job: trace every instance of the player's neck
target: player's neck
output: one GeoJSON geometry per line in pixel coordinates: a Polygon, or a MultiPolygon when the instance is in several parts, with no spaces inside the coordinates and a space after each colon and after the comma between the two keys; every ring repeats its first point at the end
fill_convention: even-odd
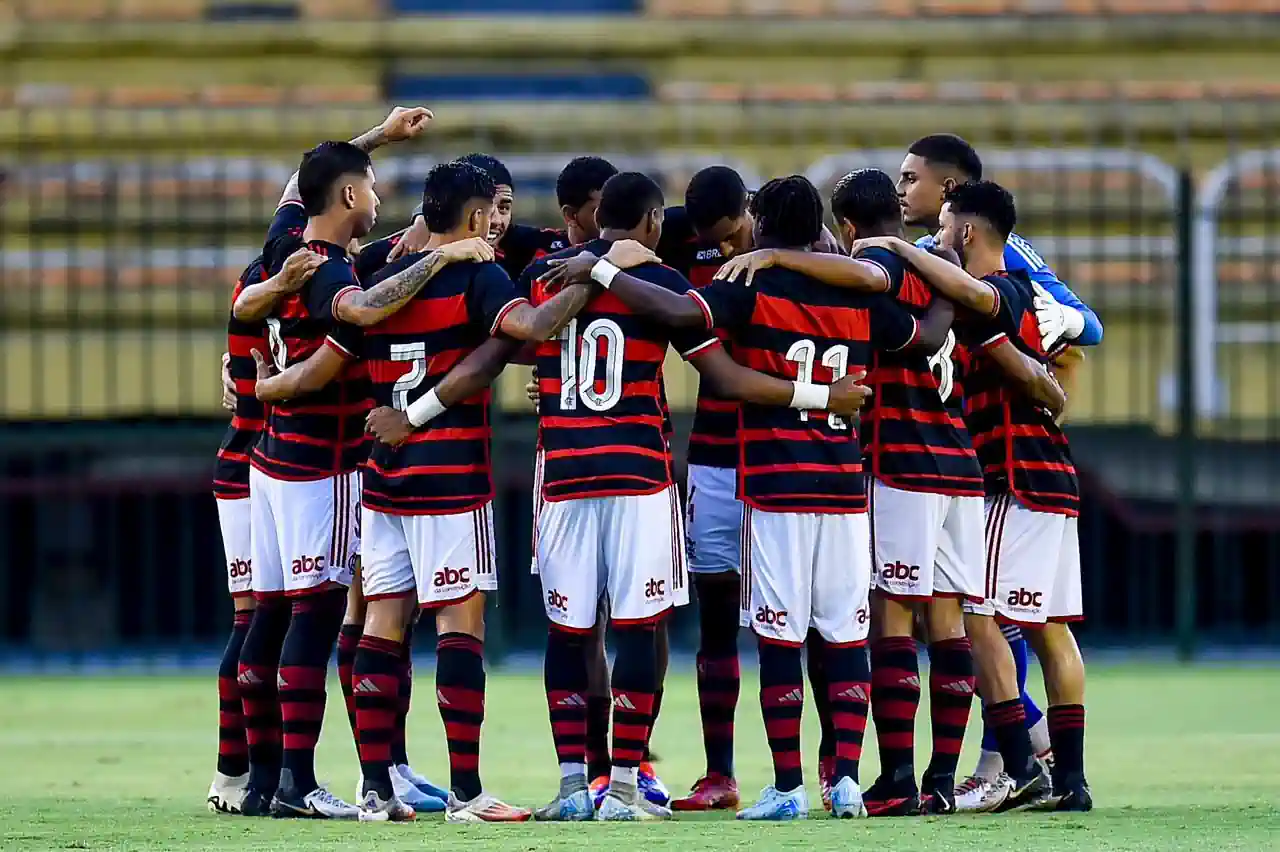
{"type": "Polygon", "coordinates": [[[344,251],[347,250],[354,236],[349,222],[345,216],[335,216],[323,214],[319,216],[309,218],[303,232],[303,240],[308,243],[318,241],[327,242],[342,247],[344,251]]]}
{"type": "Polygon", "coordinates": [[[433,251],[449,244],[470,238],[473,234],[455,231],[443,233],[430,233],[423,251],[433,251]]]}
{"type": "Polygon", "coordinates": [[[972,276],[979,278],[1003,272],[1005,268],[1002,251],[993,251],[983,248],[967,247],[965,251],[965,269],[972,276]]]}
{"type": "Polygon", "coordinates": [[[581,245],[601,237],[600,232],[590,233],[585,230],[574,225],[569,225],[566,229],[567,237],[569,244],[573,246],[581,245]]]}

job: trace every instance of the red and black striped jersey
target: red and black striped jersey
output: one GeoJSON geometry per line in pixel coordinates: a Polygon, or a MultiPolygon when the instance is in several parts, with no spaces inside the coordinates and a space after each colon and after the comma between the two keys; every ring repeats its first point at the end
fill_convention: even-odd
{"type": "Polygon", "coordinates": [[[997,495],[1011,490],[1023,505],[1036,510],[1076,516],[1079,510],[1079,486],[1066,437],[1050,414],[1017,390],[1009,386],[1002,370],[985,353],[987,348],[1008,340],[1029,356],[1047,364],[1051,353],[1044,352],[1033,306],[1034,293],[1030,278],[1020,269],[985,277],[996,289],[999,303],[993,319],[970,322],[961,337],[972,340],[972,362],[965,376],[965,417],[984,471],[987,495],[997,495]]]}
{"type": "MultiPolygon", "coordinates": [[[[672,483],[671,462],[664,424],[664,404],[660,374],[669,343],[686,359],[719,344],[713,333],[674,330],[632,311],[608,291],[596,295],[558,337],[537,347],[537,367],[540,387],[539,442],[544,453],[543,494],[547,501],[658,492],[672,483]]],[[[667,266],[647,263],[627,271],[634,276],[681,294],[689,290],[689,281],[667,266]]],[[[607,240],[594,240],[581,248],[603,257],[611,245],[607,240]]],[[[549,297],[536,282],[537,266],[529,272],[535,304],[549,297]]]]}
{"type": "MultiPolygon", "coordinates": [[[[721,468],[735,468],[737,461],[737,435],[739,403],[735,400],[728,399],[718,392],[712,383],[700,380],[694,418],[689,438],[688,460],[690,464],[721,468]]],[[[720,247],[698,243],[695,239],[687,260],[688,270],[686,276],[695,289],[708,286],[725,261],[720,247]]],[[[732,341],[726,333],[718,331],[718,335],[729,353],[733,354],[732,341]]]]}
{"type": "MultiPolygon", "coordinates": [[[[387,319],[365,331],[363,350],[372,384],[375,405],[404,410],[433,387],[458,363],[498,330],[506,313],[525,301],[505,271],[497,263],[456,263],[445,267],[404,307],[387,319]]],[[[493,500],[490,464],[490,389],[455,404],[416,431],[396,449],[376,441],[363,475],[363,504],[370,509],[391,514],[449,514],[470,511],[493,500]]],[[[413,254],[400,259],[384,269],[379,280],[410,266],[426,254],[413,254]]]]}
{"type": "Polygon", "coordinates": [[[570,246],[567,230],[561,229],[547,229],[513,223],[507,229],[497,247],[497,262],[502,265],[512,280],[517,280],[530,264],[551,254],[562,251],[570,246]]]}
{"type": "MultiPolygon", "coordinates": [[[[276,479],[316,480],[355,470],[368,456],[369,442],[364,430],[364,419],[371,406],[369,382],[364,363],[358,360],[361,344],[360,328],[337,321],[332,308],[343,293],[360,287],[352,262],[343,246],[317,241],[306,244],[309,249],[329,257],[315,272],[301,290],[280,301],[266,321],[272,360],[280,371],[305,360],[322,346],[329,346],[349,360],[339,378],[318,391],[271,406],[266,427],[252,454],[252,464],[276,479]]],[[[272,261],[272,274],[281,268],[289,253],[278,251],[272,261]]]]}
{"type": "MultiPolygon", "coordinates": [[[[983,475],[964,418],[957,359],[963,358],[963,347],[958,345],[954,333],[949,332],[943,347],[931,356],[919,350],[876,351],[866,382],[874,390],[869,405],[861,414],[862,445],[868,473],[887,484],[900,489],[964,496],[983,496],[983,475]]],[[[874,247],[858,256],[883,268],[890,283],[889,294],[919,318],[935,298],[932,290],[896,253],[874,247]]]]}
{"type": "MultiPolygon", "coordinates": [[[[870,368],[874,349],[899,350],[911,344],[918,330],[915,318],[886,294],[870,295],[833,287],[794,271],[774,267],[757,273],[751,288],[740,282],[718,281],[689,295],[704,309],[708,327],[724,328],[732,337],[735,361],[772,376],[793,381],[829,383],[852,371],[870,368]]],[[[740,408],[738,438],[738,497],[754,508],[769,511],[808,513],[854,513],[867,511],[867,497],[856,428],[844,418],[822,411],[803,411],[743,402],[740,408]]]]}
{"type": "MultiPolygon", "coordinates": [[[[257,400],[253,390],[258,372],[251,352],[255,349],[265,355],[269,352],[266,323],[261,321],[248,322],[239,320],[232,314],[228,321],[229,372],[235,383],[236,403],[233,417],[225,433],[218,452],[213,481],[214,495],[222,499],[235,499],[249,496],[249,481],[250,453],[265,424],[264,404],[257,400]]],[[[235,287],[233,302],[245,286],[266,280],[268,275],[260,255],[243,271],[235,287]]]]}

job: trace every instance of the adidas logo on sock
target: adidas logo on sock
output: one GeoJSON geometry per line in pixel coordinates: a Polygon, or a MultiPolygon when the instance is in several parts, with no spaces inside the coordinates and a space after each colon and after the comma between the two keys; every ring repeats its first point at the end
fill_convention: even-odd
{"type": "Polygon", "coordinates": [[[635,706],[625,694],[620,694],[614,697],[613,706],[620,709],[631,711],[637,710],[635,706]]]}
{"type": "Polygon", "coordinates": [[[868,696],[862,686],[858,685],[854,685],[839,693],[839,697],[852,699],[856,701],[867,702],[868,696]]]}
{"type": "Polygon", "coordinates": [[[243,686],[254,686],[261,685],[262,681],[252,670],[246,670],[239,673],[237,679],[237,683],[243,686]]]}
{"type": "Polygon", "coordinates": [[[445,696],[442,690],[438,689],[437,688],[436,695],[439,705],[449,706],[451,703],[445,696]]]}
{"type": "Polygon", "coordinates": [[[803,702],[803,690],[797,687],[784,695],[779,699],[779,703],[790,703],[803,702]]]}
{"type": "Polygon", "coordinates": [[[368,678],[363,678],[353,686],[352,691],[365,694],[381,693],[381,691],[377,684],[368,678]]]}
{"type": "Polygon", "coordinates": [[[576,707],[584,707],[588,704],[580,694],[574,693],[563,698],[557,702],[557,706],[576,707]]]}
{"type": "Polygon", "coordinates": [[[917,675],[911,675],[900,680],[900,685],[910,687],[915,689],[919,689],[921,685],[920,677],[917,675]]]}
{"type": "Polygon", "coordinates": [[[287,688],[289,685],[281,673],[278,672],[276,680],[277,688],[280,689],[287,688]]]}
{"type": "Polygon", "coordinates": [[[974,692],[973,686],[969,683],[965,681],[958,681],[940,685],[941,689],[963,695],[972,695],[974,692]]]}

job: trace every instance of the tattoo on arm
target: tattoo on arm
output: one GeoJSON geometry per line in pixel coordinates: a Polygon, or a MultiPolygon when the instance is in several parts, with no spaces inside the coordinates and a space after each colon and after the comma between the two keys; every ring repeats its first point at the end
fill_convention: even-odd
{"type": "Polygon", "coordinates": [[[360,149],[366,153],[370,153],[384,145],[386,141],[382,134],[381,126],[377,126],[353,139],[349,143],[360,149]]]}
{"type": "Polygon", "coordinates": [[[389,277],[370,289],[354,295],[353,303],[362,308],[374,310],[381,310],[400,305],[413,297],[436,274],[446,265],[445,261],[440,252],[433,252],[409,267],[389,277]]]}
{"type": "Polygon", "coordinates": [[[564,289],[543,306],[549,315],[546,321],[549,325],[546,332],[540,339],[544,340],[549,339],[559,333],[567,323],[583,309],[591,296],[592,288],[590,284],[576,283],[564,289]]]}

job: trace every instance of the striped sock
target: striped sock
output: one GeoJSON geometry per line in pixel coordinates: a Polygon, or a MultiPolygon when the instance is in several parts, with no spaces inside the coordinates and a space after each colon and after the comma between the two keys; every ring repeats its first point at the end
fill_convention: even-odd
{"type": "Polygon", "coordinates": [[[375,790],[385,801],[394,793],[389,769],[393,762],[392,745],[399,702],[402,667],[402,645],[386,638],[366,635],[359,642],[353,665],[353,681],[354,703],[357,726],[357,747],[365,788],[375,790]]]}
{"type": "Polygon", "coordinates": [[[874,641],[871,646],[872,693],[872,710],[875,723],[881,766],[881,777],[891,779],[914,775],[914,735],[915,719],[921,695],[921,689],[915,639],[908,637],[891,637],[874,641]]]}
{"type": "Polygon", "coordinates": [[[544,665],[544,684],[557,758],[560,764],[586,764],[588,678],[585,654],[585,637],[552,626],[549,630],[544,665]]]}
{"type": "Polygon", "coordinates": [[[216,770],[223,775],[234,777],[247,773],[249,769],[248,753],[243,706],[237,681],[240,656],[253,614],[251,610],[237,610],[234,614],[233,628],[220,663],[218,677],[219,715],[219,744],[216,770]]]}
{"type": "Polygon", "coordinates": [[[867,651],[862,645],[840,645],[824,642],[823,655],[828,678],[828,692],[833,729],[835,765],[832,775],[833,783],[844,776],[857,782],[867,720],[868,707],[872,691],[871,674],[867,651]]]}
{"type": "Polygon", "coordinates": [[[760,675],[760,702],[774,767],[774,785],[779,791],[790,792],[803,784],[800,738],[801,721],[804,701],[804,686],[801,648],[768,642],[762,639],[759,643],[760,675]]]}
{"type": "Polygon", "coordinates": [[[933,743],[933,754],[925,776],[954,776],[962,747],[976,685],[971,643],[967,637],[936,642],[930,646],[930,671],[929,684],[931,701],[930,708],[933,743]]]}
{"type": "Polygon", "coordinates": [[[480,737],[484,714],[486,679],[483,657],[483,640],[463,633],[447,633],[438,637],[437,649],[436,687],[439,710],[445,728],[451,772],[451,789],[461,801],[470,801],[482,792],[479,764],[480,737]]]}

